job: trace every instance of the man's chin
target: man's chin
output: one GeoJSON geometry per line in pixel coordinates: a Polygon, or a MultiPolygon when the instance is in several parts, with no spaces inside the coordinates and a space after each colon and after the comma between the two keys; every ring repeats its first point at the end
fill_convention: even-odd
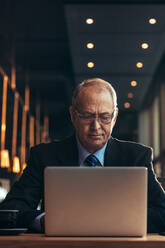
{"type": "Polygon", "coordinates": [[[88,142],[87,146],[85,146],[89,148],[87,150],[92,153],[93,153],[102,148],[104,148],[102,147],[106,144],[105,143],[100,141],[101,140],[92,140],[92,142],[88,142]]]}

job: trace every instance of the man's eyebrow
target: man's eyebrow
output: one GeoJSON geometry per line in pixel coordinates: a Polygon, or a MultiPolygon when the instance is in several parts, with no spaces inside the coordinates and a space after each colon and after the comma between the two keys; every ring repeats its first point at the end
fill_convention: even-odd
{"type": "Polygon", "coordinates": [[[80,113],[87,114],[95,114],[95,113],[87,111],[83,111],[80,113]]]}
{"type": "Polygon", "coordinates": [[[103,112],[99,114],[106,114],[111,115],[113,112],[112,113],[108,112],[103,112]]]}
{"type": "MultiPolygon", "coordinates": [[[[113,113],[107,112],[103,112],[99,113],[99,115],[111,115],[113,113]]],[[[87,111],[81,112],[84,114],[90,114],[95,115],[95,113],[87,111]]]]}

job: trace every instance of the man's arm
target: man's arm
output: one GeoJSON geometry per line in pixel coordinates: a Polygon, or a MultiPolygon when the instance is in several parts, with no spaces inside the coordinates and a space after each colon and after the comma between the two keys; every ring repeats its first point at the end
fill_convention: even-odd
{"type": "Polygon", "coordinates": [[[17,222],[17,226],[20,227],[28,227],[32,224],[33,220],[43,211],[37,211],[37,207],[40,201],[43,197],[43,168],[42,164],[39,159],[39,154],[36,153],[36,147],[35,149],[31,148],[30,155],[27,167],[20,178],[19,181],[15,182],[10,191],[7,195],[5,199],[0,205],[0,209],[16,209],[20,210],[20,211],[17,222]]]}
{"type": "Polygon", "coordinates": [[[146,156],[148,162],[149,160],[148,169],[148,219],[147,223],[148,229],[148,233],[153,233],[165,231],[165,193],[163,189],[157,180],[153,169],[152,160],[152,150],[148,148],[146,156]]]}
{"type": "Polygon", "coordinates": [[[116,145],[115,150],[119,150],[122,155],[122,162],[123,166],[127,165],[134,166],[143,166],[147,167],[148,171],[148,204],[147,211],[148,215],[147,222],[147,232],[150,233],[154,232],[155,233],[165,231],[165,193],[163,189],[156,178],[153,168],[152,160],[153,158],[153,152],[151,147],[148,147],[137,143],[131,142],[122,142],[116,141],[116,145]],[[119,147],[116,146],[118,145],[119,147]]]}

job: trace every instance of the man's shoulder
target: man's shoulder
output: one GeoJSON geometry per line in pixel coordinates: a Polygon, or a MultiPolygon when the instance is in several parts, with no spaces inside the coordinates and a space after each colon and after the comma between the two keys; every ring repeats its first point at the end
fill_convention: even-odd
{"type": "Polygon", "coordinates": [[[31,151],[38,152],[47,151],[51,151],[55,149],[59,149],[71,144],[76,141],[74,141],[74,136],[70,136],[60,140],[54,140],[51,142],[45,143],[41,143],[32,147],[31,146],[31,151]]]}
{"type": "Polygon", "coordinates": [[[48,166],[49,165],[62,164],[69,163],[70,159],[73,161],[72,157],[73,151],[75,151],[76,150],[74,146],[74,144],[72,140],[74,138],[67,138],[63,140],[56,140],[52,142],[48,143],[42,143],[35,146],[31,148],[29,153],[28,155],[28,159],[27,159],[29,163],[34,163],[34,161],[37,161],[37,163],[44,166],[46,165],[48,166]]]}
{"type": "Polygon", "coordinates": [[[152,147],[146,145],[141,143],[132,141],[122,140],[115,138],[111,137],[110,141],[110,145],[111,144],[115,145],[122,149],[132,150],[141,151],[152,151],[152,147]]]}
{"type": "Polygon", "coordinates": [[[112,164],[114,167],[114,165],[133,166],[145,165],[151,162],[152,156],[153,158],[152,148],[143,144],[135,142],[123,140],[121,140],[114,138],[111,137],[111,138],[108,143],[106,150],[106,154],[105,155],[106,159],[106,163],[107,165],[112,164]]]}

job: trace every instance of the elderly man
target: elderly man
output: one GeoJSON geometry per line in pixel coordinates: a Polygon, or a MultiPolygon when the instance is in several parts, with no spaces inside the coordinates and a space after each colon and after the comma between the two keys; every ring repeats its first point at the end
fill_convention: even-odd
{"type": "Polygon", "coordinates": [[[148,232],[158,232],[165,231],[165,193],[155,177],[152,166],[152,149],[143,145],[131,142],[121,141],[113,138],[111,134],[117,118],[118,113],[116,93],[111,85],[107,82],[99,78],[95,78],[84,81],[78,85],[73,94],[72,105],[70,108],[70,113],[73,124],[75,128],[75,134],[71,137],[59,142],[54,142],[47,144],[41,144],[31,149],[28,165],[19,181],[15,183],[11,190],[4,201],[1,205],[1,209],[17,209],[21,210],[18,222],[18,226],[36,226],[38,218],[36,216],[40,214],[36,209],[39,202],[42,201],[41,208],[41,212],[44,211],[43,201],[44,195],[44,188],[43,175],[45,166],[94,166],[98,165],[103,166],[144,166],[148,168],[148,232]]]}

